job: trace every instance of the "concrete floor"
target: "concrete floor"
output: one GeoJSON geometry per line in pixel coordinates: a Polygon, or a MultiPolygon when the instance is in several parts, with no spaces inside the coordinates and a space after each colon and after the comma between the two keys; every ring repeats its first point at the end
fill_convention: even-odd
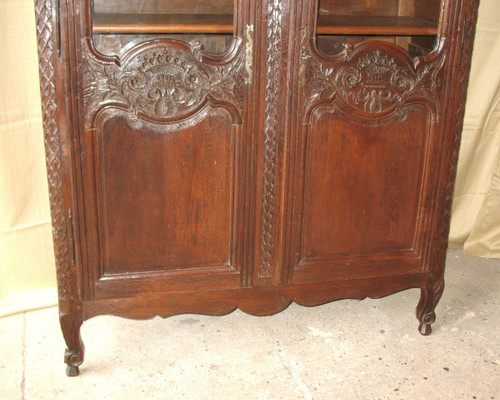
{"type": "Polygon", "coordinates": [[[446,277],[446,289],[437,310],[438,317],[431,336],[423,337],[418,333],[414,310],[419,297],[419,290],[410,290],[377,300],[342,300],[318,307],[308,308],[293,305],[283,312],[269,317],[253,317],[237,311],[223,317],[188,315],[145,321],[135,321],[105,316],[94,318],[83,324],[82,333],[86,348],[86,358],[79,377],[67,378],[62,360],[64,346],[55,307],[0,319],[1,358],[0,363],[0,399],[121,399],[317,399],[337,400],[342,399],[500,399],[500,261],[467,257],[458,251],[449,253],[446,277]]]}

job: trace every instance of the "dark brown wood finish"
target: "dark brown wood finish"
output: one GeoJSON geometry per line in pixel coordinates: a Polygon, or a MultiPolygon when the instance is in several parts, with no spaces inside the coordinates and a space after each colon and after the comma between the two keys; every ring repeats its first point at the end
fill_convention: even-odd
{"type": "Polygon", "coordinates": [[[65,359],[68,375],[77,375],[85,354],[79,328],[85,319],[105,313],[138,319],[186,313],[225,314],[237,308],[259,316],[281,311],[291,302],[311,306],[342,298],[379,297],[413,287],[423,290],[417,309],[420,333],[429,335],[444,284],[443,275],[452,195],[464,110],[478,0],[426,1],[426,8],[411,0],[375,1],[316,0],[200,1],[191,10],[185,2],[125,2],[95,2],[96,18],[89,0],[36,0],[45,138],[59,293],[60,321],[67,347],[65,359]],[[114,33],[223,33],[234,36],[228,50],[217,56],[204,52],[201,43],[161,38],[132,43],[129,49],[105,55],[95,49],[93,34],[114,33]],[[316,35],[358,35],[357,45],[349,45],[337,55],[327,56],[317,48],[316,35]],[[404,48],[422,45],[414,36],[437,35],[436,47],[427,56],[412,58],[404,48]],[[128,14],[125,25],[109,19],[115,10],[128,14]],[[393,35],[386,42],[367,40],[364,35],[393,35]],[[168,13],[178,24],[150,21],[168,13]],[[436,12],[443,9],[438,30],[436,12]]]}

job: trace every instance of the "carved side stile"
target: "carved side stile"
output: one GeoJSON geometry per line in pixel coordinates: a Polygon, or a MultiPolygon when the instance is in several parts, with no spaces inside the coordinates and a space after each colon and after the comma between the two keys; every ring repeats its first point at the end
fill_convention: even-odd
{"type": "Polygon", "coordinates": [[[35,7],[37,22],[38,48],[45,148],[49,187],[49,194],[58,284],[59,306],[59,314],[63,335],[67,345],[65,356],[65,361],[68,365],[66,374],[71,376],[78,375],[78,366],[82,364],[84,357],[84,347],[80,335],[80,330],[83,320],[81,306],[72,269],[75,267],[71,260],[70,245],[72,238],[69,234],[68,207],[64,196],[61,133],[57,120],[58,111],[56,85],[56,58],[58,54],[59,38],[55,36],[53,21],[55,10],[51,0],[36,0],[35,7]]]}
{"type": "Polygon", "coordinates": [[[71,292],[70,268],[71,268],[68,228],[65,199],[63,193],[63,182],[62,159],[59,127],[57,123],[57,103],[55,73],[55,62],[56,52],[54,44],[54,29],[52,21],[54,9],[52,1],[42,0],[36,0],[35,7],[37,22],[38,46],[40,81],[42,100],[43,124],[49,187],[49,193],[55,252],[55,258],[57,270],[59,300],[63,303],[74,296],[71,292]]]}
{"type": "Polygon", "coordinates": [[[447,160],[443,167],[447,174],[440,179],[444,179],[440,196],[439,219],[435,238],[436,246],[435,258],[431,260],[431,266],[427,287],[422,289],[421,298],[416,310],[417,317],[420,321],[419,331],[426,336],[431,333],[431,325],[436,317],[435,310],[444,290],[444,266],[447,252],[454,184],[456,175],[466,101],[468,80],[470,71],[473,45],[477,15],[478,0],[464,0],[461,9],[461,16],[457,20],[460,25],[464,27],[459,33],[458,42],[461,46],[454,69],[456,67],[454,82],[452,88],[455,92],[454,102],[450,106],[453,111],[451,118],[452,123],[450,140],[445,142],[449,147],[444,149],[448,156],[443,158],[447,160]]]}
{"type": "Polygon", "coordinates": [[[446,183],[441,196],[441,207],[437,238],[439,242],[437,254],[437,263],[443,265],[445,260],[448,243],[449,227],[451,216],[451,208],[461,140],[461,135],[463,128],[465,110],[467,95],[467,89],[471,64],[473,47],[477,15],[478,4],[478,0],[465,0],[463,7],[463,13],[464,17],[463,24],[464,28],[463,35],[463,40],[457,74],[458,74],[455,87],[458,88],[455,103],[454,109],[455,124],[452,130],[451,154],[446,179],[446,183]]]}

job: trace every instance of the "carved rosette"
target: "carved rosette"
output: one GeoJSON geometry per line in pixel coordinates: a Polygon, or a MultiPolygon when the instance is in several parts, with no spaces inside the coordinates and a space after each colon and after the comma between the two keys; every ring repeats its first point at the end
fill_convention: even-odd
{"type": "Polygon", "coordinates": [[[101,107],[111,104],[119,104],[128,108],[132,119],[137,119],[139,116],[156,120],[175,120],[194,113],[207,102],[223,104],[241,114],[243,100],[245,77],[245,52],[240,52],[240,56],[227,65],[211,65],[202,62],[202,55],[199,46],[195,43],[185,49],[171,48],[167,45],[160,47],[156,46],[138,53],[123,62],[122,67],[112,63],[103,63],[92,55],[87,46],[85,61],[82,71],[83,98],[88,117],[93,117],[101,107]]]}
{"type": "Polygon", "coordinates": [[[439,83],[438,75],[444,62],[444,54],[440,54],[437,58],[427,64],[419,64],[416,68],[413,61],[400,50],[386,45],[366,49],[362,46],[355,48],[349,45],[341,56],[341,63],[337,61],[328,67],[311,56],[307,29],[303,31],[300,72],[302,85],[306,87],[306,110],[324,101],[331,101],[336,97],[347,107],[354,111],[372,115],[388,114],[392,112],[402,115],[402,111],[408,100],[417,98],[428,100],[428,104],[438,104],[437,95],[437,90],[439,83]]]}

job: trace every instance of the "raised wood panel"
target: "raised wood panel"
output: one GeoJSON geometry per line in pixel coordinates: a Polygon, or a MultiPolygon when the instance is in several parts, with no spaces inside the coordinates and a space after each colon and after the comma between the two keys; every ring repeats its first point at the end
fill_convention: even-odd
{"type": "Polygon", "coordinates": [[[314,114],[307,136],[306,175],[302,245],[302,262],[314,259],[334,258],[338,256],[372,254],[412,249],[418,221],[418,213],[425,147],[429,132],[429,116],[426,109],[415,107],[403,121],[392,121],[362,122],[323,107],[314,114]]]}
{"type": "Polygon", "coordinates": [[[127,117],[119,114],[103,120],[97,129],[98,151],[99,195],[102,214],[100,227],[103,252],[104,274],[111,274],[230,265],[233,211],[234,154],[235,140],[231,117],[226,111],[218,111],[208,116],[196,125],[185,128],[163,130],[161,126],[133,128],[129,125],[127,117]]]}

